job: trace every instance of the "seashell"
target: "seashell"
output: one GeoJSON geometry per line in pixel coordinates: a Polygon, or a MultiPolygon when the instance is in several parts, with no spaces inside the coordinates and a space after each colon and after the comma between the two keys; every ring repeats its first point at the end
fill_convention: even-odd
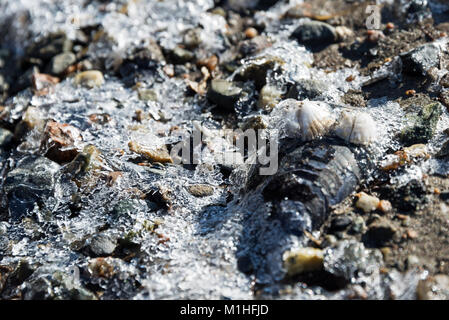
{"type": "Polygon", "coordinates": [[[321,137],[327,133],[329,129],[334,123],[335,119],[331,113],[328,108],[324,103],[312,101],[304,101],[300,103],[300,107],[297,113],[297,117],[301,132],[303,140],[312,140],[321,137]]]}
{"type": "Polygon", "coordinates": [[[367,145],[374,141],[377,135],[376,124],[375,122],[369,114],[362,112],[358,112],[354,113],[344,112],[335,130],[336,135],[350,143],[362,145],[367,145]]]}

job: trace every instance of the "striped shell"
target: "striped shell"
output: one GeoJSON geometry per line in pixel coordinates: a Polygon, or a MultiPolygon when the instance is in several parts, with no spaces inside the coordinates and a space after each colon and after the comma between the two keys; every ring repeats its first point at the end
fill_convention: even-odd
{"type": "Polygon", "coordinates": [[[368,113],[362,112],[343,112],[341,117],[335,130],[336,135],[342,139],[346,141],[354,144],[363,145],[367,145],[374,141],[377,135],[376,124],[372,117],[368,113]]]}
{"type": "Polygon", "coordinates": [[[297,112],[297,117],[301,132],[303,140],[311,140],[319,138],[325,135],[329,131],[330,127],[334,124],[335,120],[329,109],[326,104],[322,102],[310,101],[304,101],[300,102],[300,106],[297,112]]]}

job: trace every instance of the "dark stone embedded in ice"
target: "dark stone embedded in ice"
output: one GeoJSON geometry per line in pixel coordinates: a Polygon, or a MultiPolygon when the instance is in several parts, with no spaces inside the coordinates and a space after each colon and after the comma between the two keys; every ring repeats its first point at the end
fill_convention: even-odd
{"type": "Polygon", "coordinates": [[[427,18],[433,17],[432,16],[432,14],[429,8],[427,0],[411,0],[408,4],[407,12],[408,18],[408,22],[412,23],[417,21],[421,21],[427,18]]]}
{"type": "Polygon", "coordinates": [[[82,287],[75,275],[71,273],[58,270],[53,267],[44,265],[44,266],[38,268],[34,273],[21,288],[21,292],[23,299],[28,300],[97,300],[96,296],[86,288],[82,287]]]}
{"type": "Polygon", "coordinates": [[[48,66],[48,72],[54,75],[59,75],[63,74],[66,69],[70,66],[76,62],[76,56],[71,52],[66,52],[57,55],[53,57],[48,66]]]}
{"type": "Polygon", "coordinates": [[[331,220],[330,231],[333,231],[332,232],[345,230],[348,226],[352,224],[352,220],[350,216],[346,215],[342,215],[344,216],[337,216],[335,217],[331,220]]]}
{"type": "Polygon", "coordinates": [[[434,67],[438,67],[440,62],[440,48],[436,44],[430,43],[418,47],[408,52],[404,53],[400,55],[403,65],[403,72],[408,74],[420,76],[424,76],[430,68],[434,67]]]}
{"type": "Polygon", "coordinates": [[[320,97],[324,93],[328,91],[329,87],[324,81],[313,79],[301,79],[301,81],[294,83],[290,88],[287,93],[286,98],[291,98],[299,100],[308,99],[314,100],[320,97]]]}
{"type": "Polygon", "coordinates": [[[225,1],[224,2],[224,7],[227,8],[237,11],[242,11],[250,9],[261,10],[266,10],[276,4],[279,0],[227,0],[225,1]]]}
{"type": "Polygon", "coordinates": [[[39,41],[34,43],[27,48],[27,55],[30,57],[36,58],[44,60],[49,60],[53,57],[63,52],[67,52],[71,51],[73,45],[71,40],[63,33],[53,33],[39,41]]]}
{"type": "Polygon", "coordinates": [[[259,90],[266,85],[267,81],[267,76],[270,71],[278,71],[280,66],[285,63],[281,58],[273,56],[262,56],[246,61],[243,66],[240,67],[236,73],[234,80],[239,81],[253,81],[255,84],[257,89],[259,90]]]}
{"type": "Polygon", "coordinates": [[[115,240],[114,240],[109,236],[103,233],[99,233],[91,238],[88,247],[89,250],[91,255],[96,257],[103,256],[110,256],[114,251],[117,245],[115,240]]]}
{"type": "Polygon", "coordinates": [[[376,270],[378,270],[382,263],[382,254],[377,250],[367,250],[363,244],[354,240],[346,240],[339,243],[336,247],[332,247],[325,250],[324,255],[324,270],[334,276],[343,278],[347,281],[351,281],[352,278],[362,273],[370,274],[376,270]]]}
{"type": "Polygon", "coordinates": [[[177,45],[174,49],[167,51],[167,56],[171,62],[172,62],[176,64],[183,64],[190,61],[194,59],[195,56],[194,53],[188,50],[182,48],[178,46],[177,45]]]}
{"type": "Polygon", "coordinates": [[[44,206],[46,202],[53,194],[56,181],[55,174],[59,170],[60,166],[56,163],[44,157],[28,156],[18,162],[16,168],[9,172],[5,180],[4,187],[4,191],[7,196],[8,204],[8,210],[10,217],[14,220],[19,219],[29,214],[33,209],[36,204],[44,206]]]}
{"type": "Polygon", "coordinates": [[[449,140],[445,142],[441,148],[436,154],[436,158],[443,159],[448,159],[449,155],[449,140]]]}
{"type": "Polygon", "coordinates": [[[291,37],[296,39],[299,43],[310,46],[318,46],[327,45],[336,42],[338,39],[338,37],[334,27],[326,23],[317,21],[310,21],[304,23],[294,30],[291,37]]]}
{"type": "Polygon", "coordinates": [[[0,128],[0,148],[4,148],[8,146],[12,140],[13,139],[13,135],[9,130],[2,128],[0,128]]]}
{"type": "Polygon", "coordinates": [[[207,96],[209,100],[225,110],[231,111],[234,110],[234,105],[240,97],[242,92],[242,88],[233,82],[222,79],[213,79],[211,83],[210,87],[208,91],[207,96]]]}

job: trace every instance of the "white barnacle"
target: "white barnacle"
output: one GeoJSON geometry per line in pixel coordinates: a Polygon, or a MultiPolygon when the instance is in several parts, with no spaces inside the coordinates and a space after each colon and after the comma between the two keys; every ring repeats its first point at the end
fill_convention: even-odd
{"type": "Polygon", "coordinates": [[[343,113],[338,122],[337,126],[335,130],[336,135],[341,138],[348,142],[355,144],[362,145],[367,145],[374,141],[377,135],[376,124],[372,117],[368,113],[364,112],[343,112],[343,113]]]}
{"type": "Polygon", "coordinates": [[[335,119],[329,110],[326,104],[322,102],[310,101],[302,101],[298,110],[297,111],[297,117],[301,132],[302,138],[304,140],[311,140],[319,138],[323,136],[327,133],[329,129],[334,123],[335,119]]]}

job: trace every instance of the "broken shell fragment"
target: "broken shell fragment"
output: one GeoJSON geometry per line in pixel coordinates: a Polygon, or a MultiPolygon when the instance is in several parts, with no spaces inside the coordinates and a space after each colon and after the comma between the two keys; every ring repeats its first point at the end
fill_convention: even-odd
{"type": "Polygon", "coordinates": [[[375,122],[369,114],[362,112],[358,112],[354,113],[344,112],[337,125],[335,132],[337,136],[346,141],[354,144],[363,145],[367,145],[374,141],[377,135],[376,124],[375,122]]]}
{"type": "Polygon", "coordinates": [[[297,113],[297,116],[302,136],[304,140],[312,140],[321,137],[326,134],[335,121],[334,117],[332,115],[325,104],[320,102],[310,101],[305,101],[301,103],[300,108],[297,113]]]}
{"type": "Polygon", "coordinates": [[[98,87],[102,85],[104,83],[104,79],[103,74],[99,71],[93,70],[89,70],[91,71],[85,71],[80,73],[76,75],[74,81],[76,85],[79,85],[84,86],[90,88],[98,87]]]}

